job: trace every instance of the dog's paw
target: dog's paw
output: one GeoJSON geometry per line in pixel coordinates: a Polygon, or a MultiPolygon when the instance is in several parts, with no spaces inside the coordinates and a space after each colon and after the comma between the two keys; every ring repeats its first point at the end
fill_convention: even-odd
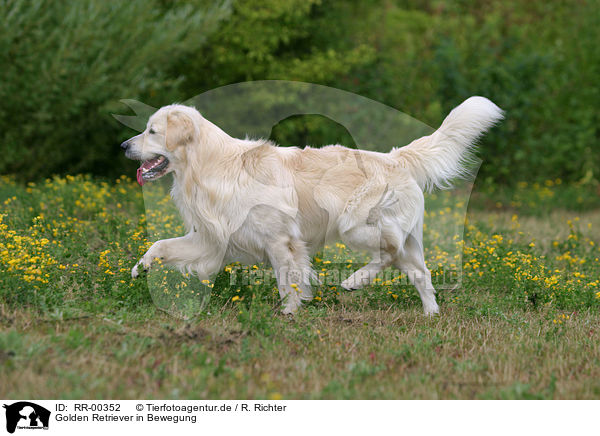
{"type": "Polygon", "coordinates": [[[132,268],[131,275],[133,279],[138,278],[140,275],[140,266],[141,268],[141,272],[145,272],[150,268],[141,260],[132,268]]]}
{"type": "Polygon", "coordinates": [[[439,314],[439,307],[436,302],[432,304],[424,307],[424,312],[425,316],[430,317],[432,317],[439,314]]]}
{"type": "Polygon", "coordinates": [[[302,303],[299,301],[293,301],[291,302],[287,302],[282,309],[282,313],[285,315],[295,315],[300,307],[302,303]]]}
{"type": "Polygon", "coordinates": [[[131,273],[131,275],[134,279],[139,277],[138,266],[138,264],[137,264],[132,268],[131,273]]]}
{"type": "Polygon", "coordinates": [[[282,310],[282,314],[285,315],[290,315],[292,316],[296,314],[297,310],[297,307],[296,309],[288,307],[284,307],[282,310]]]}
{"type": "Polygon", "coordinates": [[[365,285],[361,279],[357,279],[354,274],[345,280],[340,284],[341,287],[349,291],[354,291],[363,288],[365,285]]]}

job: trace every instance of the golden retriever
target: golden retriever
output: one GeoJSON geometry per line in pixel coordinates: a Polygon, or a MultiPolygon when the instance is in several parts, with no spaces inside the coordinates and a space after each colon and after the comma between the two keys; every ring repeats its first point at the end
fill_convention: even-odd
{"type": "Polygon", "coordinates": [[[143,161],[137,173],[137,181],[142,185],[172,172],[174,180],[171,195],[181,214],[187,230],[185,236],[156,241],[132,269],[132,277],[138,277],[140,267],[148,269],[156,258],[205,279],[232,262],[252,263],[267,262],[273,267],[285,313],[295,313],[303,301],[312,299],[311,280],[315,278],[310,259],[328,240],[341,240],[351,249],[368,251],[372,257],[370,262],[341,283],[344,289],[357,289],[371,282],[378,272],[392,265],[404,272],[415,286],[421,298],[425,314],[439,313],[430,273],[424,261],[422,234],[424,207],[423,191],[448,187],[449,181],[464,174],[476,140],[488,129],[502,118],[502,110],[486,98],[474,96],[451,111],[438,130],[403,147],[393,149],[388,153],[349,149],[339,145],[330,145],[320,148],[279,147],[270,141],[233,138],[206,119],[194,107],[172,105],[161,108],[149,118],[145,131],[121,144],[128,158],[143,161]]]}

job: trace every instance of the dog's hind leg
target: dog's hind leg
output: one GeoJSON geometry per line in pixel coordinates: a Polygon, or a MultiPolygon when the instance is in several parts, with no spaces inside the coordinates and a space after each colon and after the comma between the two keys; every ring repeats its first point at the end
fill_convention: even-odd
{"type": "Polygon", "coordinates": [[[394,263],[402,272],[406,274],[411,282],[417,289],[423,304],[423,308],[426,315],[431,315],[439,313],[439,308],[435,298],[435,291],[431,279],[431,274],[425,263],[423,249],[420,239],[420,234],[410,234],[407,238],[402,252],[394,259],[394,263]]]}
{"type": "Polygon", "coordinates": [[[368,285],[373,282],[379,272],[391,265],[398,252],[398,247],[403,246],[406,233],[401,228],[402,223],[397,219],[387,219],[373,223],[368,222],[364,224],[359,224],[346,231],[341,234],[342,241],[348,245],[352,250],[365,251],[371,253],[371,261],[366,265],[355,272],[340,284],[344,289],[351,290],[356,290],[368,285]]]}
{"type": "MultiPolygon", "coordinates": [[[[342,239],[351,249],[371,253],[371,261],[342,282],[341,286],[348,290],[359,289],[373,281],[378,273],[391,265],[404,243],[407,233],[405,229],[409,229],[414,226],[415,216],[411,211],[417,209],[412,203],[418,203],[401,190],[373,181],[367,181],[357,192],[348,204],[344,213],[339,220],[339,233],[342,239]]],[[[418,201],[420,192],[416,186],[416,196],[418,201]]]]}
{"type": "Polygon", "coordinates": [[[393,259],[392,255],[382,250],[379,255],[375,254],[369,263],[355,272],[340,284],[340,286],[347,290],[356,290],[368,285],[373,282],[377,274],[386,268],[391,264],[393,259]]]}

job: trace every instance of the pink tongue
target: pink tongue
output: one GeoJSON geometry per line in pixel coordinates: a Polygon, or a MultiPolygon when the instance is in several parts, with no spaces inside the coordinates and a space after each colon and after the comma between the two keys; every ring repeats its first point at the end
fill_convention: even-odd
{"type": "Polygon", "coordinates": [[[143,186],[145,182],[143,179],[142,174],[142,167],[141,167],[137,169],[137,171],[136,175],[137,181],[140,186],[143,186]]]}
{"type": "Polygon", "coordinates": [[[141,166],[137,169],[137,171],[136,175],[138,183],[142,186],[146,183],[142,176],[143,172],[142,170],[145,169],[149,169],[162,160],[162,157],[156,157],[158,158],[151,159],[143,162],[141,166]]]}

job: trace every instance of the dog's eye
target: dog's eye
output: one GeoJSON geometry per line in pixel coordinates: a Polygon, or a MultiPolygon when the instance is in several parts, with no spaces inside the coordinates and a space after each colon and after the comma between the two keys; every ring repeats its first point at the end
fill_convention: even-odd
{"type": "Polygon", "coordinates": [[[157,132],[153,131],[155,130],[151,128],[149,131],[150,134],[154,134],[157,132]]]}

